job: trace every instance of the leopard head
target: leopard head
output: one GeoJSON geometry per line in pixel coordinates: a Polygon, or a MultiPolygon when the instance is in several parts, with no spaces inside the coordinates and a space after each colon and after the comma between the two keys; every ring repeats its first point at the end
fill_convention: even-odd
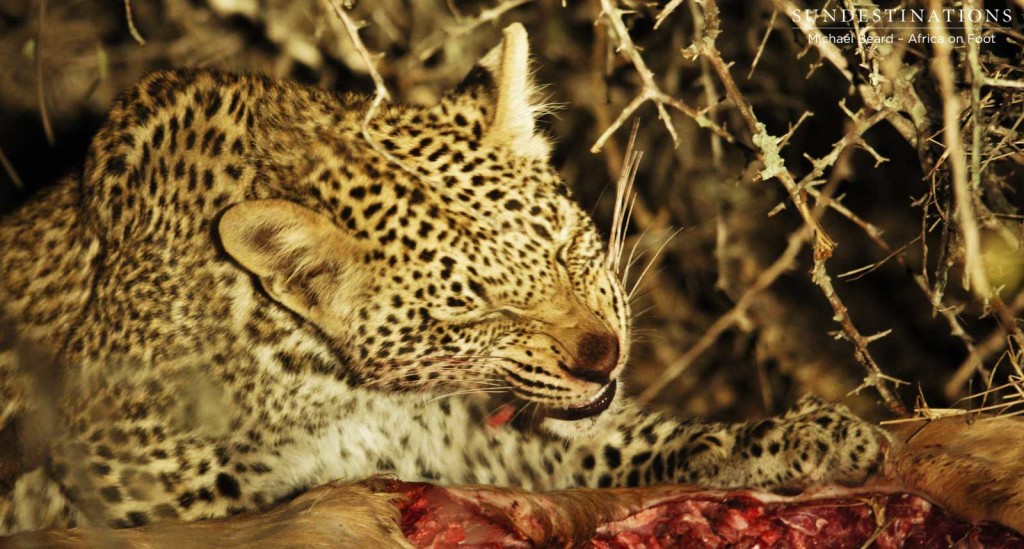
{"type": "Polygon", "coordinates": [[[432,108],[384,106],[364,129],[351,132],[347,149],[359,151],[340,161],[326,153],[316,161],[333,166],[328,177],[311,175],[295,196],[239,203],[228,210],[218,224],[222,243],[233,259],[258,278],[269,297],[324,333],[351,359],[348,363],[368,384],[394,391],[506,391],[543,411],[548,426],[568,436],[587,431],[615,401],[617,382],[629,352],[630,312],[621,283],[609,263],[605,245],[589,216],[576,204],[549,160],[550,144],[535,126],[542,109],[530,76],[526,30],[516,23],[505,30],[503,42],[483,59],[460,86],[432,108]]]}

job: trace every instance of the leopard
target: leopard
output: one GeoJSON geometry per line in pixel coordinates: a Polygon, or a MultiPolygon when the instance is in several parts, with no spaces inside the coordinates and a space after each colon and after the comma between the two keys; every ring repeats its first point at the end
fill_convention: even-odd
{"type": "MultiPolygon", "coordinates": [[[[551,163],[552,142],[538,126],[545,109],[532,75],[528,34],[514,23],[460,83],[433,106],[415,106],[259,76],[200,69],[167,69],[152,73],[118,97],[92,141],[83,166],[0,220],[0,425],[20,443],[21,458],[0,498],[0,533],[87,525],[120,528],[173,520],[192,521],[261,510],[322,484],[387,474],[411,481],[515,486],[540,491],[574,487],[633,487],[664,483],[796,491],[828,483],[861,484],[878,468],[887,444],[885,435],[842,405],[807,396],[782,415],[738,423],[681,418],[643,406],[628,397],[620,379],[631,352],[631,305],[601,234],[551,163]]],[[[379,516],[383,539],[401,545],[392,516],[379,516]]]]}

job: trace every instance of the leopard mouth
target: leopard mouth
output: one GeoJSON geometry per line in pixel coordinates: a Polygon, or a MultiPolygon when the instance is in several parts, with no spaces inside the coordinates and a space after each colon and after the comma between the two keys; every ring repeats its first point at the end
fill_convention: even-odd
{"type": "Polygon", "coordinates": [[[575,421],[595,416],[600,414],[609,408],[615,397],[617,388],[617,381],[613,380],[601,391],[587,402],[581,405],[577,406],[561,408],[553,407],[548,407],[545,411],[545,416],[552,419],[567,421],[575,421]]]}

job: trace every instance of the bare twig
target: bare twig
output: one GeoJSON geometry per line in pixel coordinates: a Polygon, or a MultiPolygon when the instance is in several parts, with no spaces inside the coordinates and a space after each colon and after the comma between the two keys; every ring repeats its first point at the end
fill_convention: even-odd
{"type": "MultiPolygon", "coordinates": [[[[672,124],[671,118],[665,108],[663,102],[656,99],[659,95],[663,95],[655,81],[653,73],[647,66],[645,62],[634,45],[622,19],[622,12],[618,8],[615,0],[601,0],[601,8],[610,30],[616,41],[618,51],[622,52],[631,62],[643,82],[643,91],[639,97],[645,98],[639,103],[631,102],[631,111],[635,111],[639,104],[648,99],[654,99],[659,116],[672,138],[674,143],[678,144],[678,135],[672,124]]],[[[597,152],[607,137],[614,130],[611,126],[598,140],[592,148],[592,152],[597,152]]]]}
{"type": "Polygon", "coordinates": [[[988,77],[984,78],[984,84],[988,86],[1009,88],[1018,89],[1024,89],[1024,80],[1010,80],[988,77]]]}
{"type": "Polygon", "coordinates": [[[850,145],[864,145],[862,137],[866,132],[883,120],[888,119],[889,111],[882,111],[871,113],[869,109],[862,109],[850,117],[853,123],[850,128],[839,141],[834,144],[830,153],[818,159],[808,158],[812,166],[812,170],[799,181],[797,188],[804,192],[808,187],[809,183],[821,177],[827,169],[833,166],[843,151],[850,145]]]}
{"type": "MultiPolygon", "coordinates": [[[[842,51],[825,36],[817,27],[812,18],[806,17],[792,17],[793,22],[807,37],[809,45],[813,44],[818,50],[823,58],[827,60],[852,84],[853,76],[849,69],[848,63],[842,51]]],[[[801,11],[791,0],[772,0],[772,4],[776,10],[786,14],[793,14],[801,11]]]]}
{"type": "Polygon", "coordinates": [[[894,412],[901,415],[905,414],[905,409],[898,397],[890,388],[888,382],[898,385],[905,382],[884,374],[868,350],[868,345],[888,333],[888,331],[876,336],[863,336],[853,323],[847,308],[839,297],[832,284],[831,279],[826,270],[824,258],[816,258],[812,272],[812,279],[821,289],[832,308],[835,315],[834,319],[840,324],[845,338],[855,346],[855,357],[869,373],[861,385],[852,392],[856,393],[865,387],[873,387],[878,391],[887,407],[894,412]]]}
{"type": "MultiPolygon", "coordinates": [[[[946,40],[933,42],[935,56],[933,71],[938,81],[943,103],[943,142],[946,148],[955,201],[956,222],[962,236],[964,251],[964,266],[967,284],[979,297],[988,301],[1004,330],[1024,342],[1024,336],[1013,313],[992,289],[982,255],[980,230],[976,211],[977,187],[970,185],[968,180],[972,178],[968,169],[960,131],[961,101],[957,91],[952,58],[952,45],[943,18],[932,18],[928,24],[933,35],[946,37],[946,40]]],[[[932,9],[941,9],[941,1],[930,0],[929,5],[932,9]]],[[[974,112],[974,118],[978,117],[980,113],[974,112]]],[[[978,78],[977,71],[973,74],[978,78]]]]}
{"type": "MultiPolygon", "coordinates": [[[[973,189],[979,189],[981,185],[981,141],[983,121],[981,105],[981,89],[984,78],[984,74],[980,66],[979,55],[980,44],[975,40],[968,40],[968,65],[971,70],[971,96],[970,100],[972,135],[971,158],[971,181],[973,189]]],[[[975,37],[974,22],[968,17],[964,19],[965,32],[968,37],[975,37]]],[[[964,0],[964,9],[978,10],[982,7],[980,0],[964,0]]]]}
{"type": "Polygon", "coordinates": [[[890,252],[887,256],[879,260],[863,266],[845,272],[837,275],[837,277],[842,279],[857,280],[876,270],[886,263],[904,254],[910,247],[921,239],[921,235],[913,239],[894,251],[890,252]]]}
{"type": "Polygon", "coordinates": [[[674,141],[678,145],[678,136],[666,107],[670,107],[693,119],[700,126],[709,129],[728,142],[733,142],[733,137],[701,112],[690,107],[680,100],[665,94],[654,80],[654,75],[636,48],[622,19],[623,12],[616,6],[616,0],[600,0],[602,12],[619,51],[630,61],[642,81],[642,90],[623,110],[613,123],[604,131],[591,148],[591,152],[598,153],[611,135],[645,102],[652,101],[655,105],[660,118],[674,141]]]}
{"type": "Polygon", "coordinates": [[[375,93],[372,101],[365,114],[361,130],[361,134],[364,140],[381,156],[417,178],[424,177],[384,148],[370,133],[370,124],[385,101],[390,101],[391,97],[383,79],[376,66],[376,62],[365,46],[358,34],[359,26],[351,19],[343,8],[338,4],[338,0],[325,0],[338,17],[354,47],[365,64],[375,87],[375,93]]]}
{"type": "Polygon", "coordinates": [[[20,190],[24,188],[23,183],[19,175],[10,161],[7,157],[2,148],[0,148],[0,165],[2,165],[5,171],[15,187],[20,190]]]}
{"type": "Polygon", "coordinates": [[[658,29],[661,25],[674,10],[678,8],[678,6],[682,4],[683,0],[671,0],[662,10],[657,17],[654,25],[654,29],[658,29]]]}
{"type": "Polygon", "coordinates": [[[784,147],[792,137],[798,128],[802,125],[805,120],[814,116],[812,112],[808,111],[804,111],[795,123],[790,123],[788,132],[779,139],[779,147],[784,147]]]}
{"type": "MultiPolygon", "coordinates": [[[[960,393],[966,383],[984,364],[988,360],[1004,349],[1009,343],[1007,330],[1001,325],[976,346],[971,345],[968,349],[968,356],[943,387],[944,393],[949,399],[960,393]]],[[[1011,316],[1016,317],[1024,308],[1024,292],[1020,292],[1008,308],[1011,316]]]]}
{"type": "MultiPolygon", "coordinates": [[[[1014,123],[1005,134],[1001,137],[1000,141],[993,146],[989,157],[985,159],[984,163],[980,166],[979,171],[984,171],[990,163],[999,158],[998,152],[1005,146],[1010,143],[1012,138],[1016,136],[1020,136],[1019,129],[1024,121],[1024,112],[1022,112],[1016,119],[1014,123]]],[[[1006,155],[1015,153],[1011,152],[1006,155]]]]}
{"type": "MultiPolygon", "coordinates": [[[[868,345],[875,337],[864,337],[853,323],[846,307],[833,288],[823,262],[830,257],[835,244],[827,235],[803,198],[803,185],[797,183],[779,155],[780,139],[767,133],[763,124],[758,121],[750,104],[742,95],[730,73],[729,68],[714,45],[714,40],[719,32],[718,21],[719,11],[715,0],[703,0],[708,32],[708,38],[696,43],[690,48],[691,54],[706,56],[724,84],[727,96],[733,101],[752,135],[754,143],[760,148],[759,156],[765,166],[761,176],[765,179],[776,177],[782,182],[805,222],[815,233],[815,265],[812,271],[812,280],[821,288],[832,308],[845,336],[854,344],[856,351],[855,356],[868,372],[864,382],[855,392],[866,386],[875,387],[888,407],[895,412],[902,413],[904,409],[897,396],[889,387],[888,382],[902,383],[883,373],[867,349],[868,345]]],[[[818,177],[826,167],[832,165],[846,146],[854,143],[866,147],[858,132],[846,135],[827,157],[816,163],[814,170],[803,180],[804,184],[818,177]]],[[[885,117],[883,112],[869,117],[863,131],[885,117]]],[[[860,117],[851,114],[855,121],[860,117]]],[[[855,129],[862,125],[855,124],[855,129]]]]}
{"type": "MultiPolygon", "coordinates": [[[[895,251],[889,243],[883,238],[881,229],[860,217],[837,200],[825,197],[816,189],[808,187],[806,191],[827,206],[846,218],[863,230],[872,241],[887,254],[894,255],[897,263],[912,279],[922,292],[935,307],[935,311],[943,317],[949,326],[951,335],[960,339],[970,354],[974,347],[973,340],[959,320],[957,308],[941,306],[941,297],[937,298],[933,295],[926,274],[915,272],[906,261],[903,251],[905,247],[895,251]]],[[[925,241],[922,236],[916,240],[925,241]]]]}
{"type": "MultiPolygon", "coordinates": [[[[706,58],[700,58],[701,78],[701,84],[704,89],[705,101],[706,108],[709,109],[715,105],[718,101],[718,93],[711,75],[709,65],[706,58]]],[[[701,40],[704,34],[704,29],[705,25],[702,13],[694,1],[688,4],[694,20],[695,41],[701,40]]],[[[722,162],[722,145],[721,140],[718,136],[712,135],[711,140],[711,148],[713,164],[716,167],[720,167],[722,162]]],[[[712,115],[712,120],[717,123],[714,112],[712,115]]]]}
{"type": "Polygon", "coordinates": [[[55,145],[55,135],[49,117],[46,101],[45,87],[43,75],[42,35],[45,23],[46,4],[46,0],[40,0],[38,22],[35,47],[37,86],[37,99],[39,106],[41,120],[48,143],[51,147],[55,145]]]}
{"type": "MultiPolygon", "coordinates": [[[[938,82],[943,104],[943,141],[947,151],[956,206],[956,218],[964,243],[964,261],[968,284],[980,296],[984,298],[991,296],[992,292],[982,259],[979,227],[975,212],[974,195],[968,185],[968,172],[960,134],[960,124],[961,102],[956,86],[952,56],[953,47],[944,21],[940,17],[930,18],[929,25],[932,34],[945,39],[932,42],[934,51],[933,72],[938,82]]],[[[929,0],[929,8],[941,13],[943,3],[939,0],[929,0]]]]}
{"type": "Polygon", "coordinates": [[[534,0],[504,0],[495,6],[483,10],[474,17],[456,21],[456,25],[443,29],[426,40],[427,45],[422,47],[416,57],[422,62],[429,58],[448,41],[457,39],[466,36],[484,24],[495,21],[508,12],[534,0]]]}
{"type": "MultiPolygon", "coordinates": [[[[338,4],[338,0],[327,0],[328,6],[331,7],[342,23],[345,30],[354,47],[366,66],[375,87],[374,105],[378,107],[381,101],[390,101],[391,97],[381,75],[376,66],[376,61],[366,48],[359,35],[359,26],[350,18],[345,10],[338,4]]],[[[372,119],[371,113],[375,112],[375,108],[371,108],[366,119],[372,119]]]]}
{"type": "Polygon", "coordinates": [[[146,42],[139,32],[134,21],[132,9],[131,0],[124,0],[124,4],[126,15],[127,24],[131,35],[136,42],[140,45],[145,45],[146,42]]]}
{"type": "Polygon", "coordinates": [[[777,19],[778,14],[778,10],[773,10],[771,18],[767,26],[754,58],[747,76],[748,80],[752,77],[763,53],[769,37],[773,29],[777,19]]]}

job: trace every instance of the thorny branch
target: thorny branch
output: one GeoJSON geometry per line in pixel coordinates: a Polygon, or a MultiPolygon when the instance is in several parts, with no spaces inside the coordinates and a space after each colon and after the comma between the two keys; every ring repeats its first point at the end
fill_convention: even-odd
{"type": "MultiPolygon", "coordinates": [[[[965,257],[964,262],[969,282],[974,286],[977,293],[982,296],[989,296],[992,292],[981,258],[981,240],[975,212],[974,197],[968,186],[968,171],[960,133],[961,100],[957,92],[952,59],[952,46],[944,21],[940,18],[933,18],[929,23],[931,33],[947,39],[934,42],[933,47],[936,55],[933,66],[933,71],[939,84],[943,102],[943,140],[947,150],[956,205],[957,222],[963,236],[965,257]]],[[[930,0],[929,5],[932,10],[941,10],[943,6],[939,0],[930,0]]]]}
{"type": "MultiPolygon", "coordinates": [[[[932,303],[934,299],[927,278],[911,269],[904,256],[907,246],[895,251],[891,245],[882,237],[883,231],[873,224],[865,220],[838,201],[827,198],[821,195],[817,189],[808,188],[808,193],[856,225],[883,251],[893,258],[900,266],[904,272],[909,273],[914,282],[932,303]]],[[[950,328],[951,335],[960,339],[973,356],[974,352],[973,341],[958,317],[959,309],[952,307],[939,307],[935,310],[945,319],[950,328]]],[[[957,384],[958,390],[961,384],[957,384]]],[[[871,267],[876,268],[877,264],[871,267]]]]}
{"type": "MultiPolygon", "coordinates": [[[[933,43],[935,57],[932,69],[938,84],[942,100],[943,142],[946,148],[946,158],[949,165],[955,204],[955,221],[963,243],[965,286],[989,304],[1000,323],[1003,332],[1024,343],[1024,337],[1017,320],[1018,310],[1007,306],[992,286],[983,256],[978,210],[984,208],[977,199],[981,186],[981,128],[982,112],[980,100],[980,87],[990,82],[981,69],[976,42],[968,41],[968,65],[970,69],[971,83],[969,108],[972,116],[971,163],[969,168],[961,132],[960,119],[963,108],[960,94],[957,90],[954,64],[952,60],[953,48],[945,22],[940,18],[933,18],[929,23],[931,33],[947,38],[933,43]]],[[[947,394],[965,381],[965,368],[963,365],[946,386],[947,394]]],[[[973,348],[969,347],[971,355],[965,363],[981,366],[973,348]]],[[[969,36],[975,36],[978,32],[971,22],[965,22],[965,29],[969,36]]],[[[943,8],[940,0],[930,0],[929,5],[934,11],[943,8]]],[[[969,0],[964,7],[978,9],[980,5],[977,1],[969,0]]]]}
{"type": "MultiPolygon", "coordinates": [[[[975,345],[971,342],[967,342],[968,356],[946,384],[944,390],[947,397],[952,398],[959,394],[963,387],[974,373],[982,371],[984,363],[1004,350],[1008,343],[1006,331],[1000,327],[995,330],[979,344],[975,345]]],[[[1024,293],[1020,293],[1015,300],[1009,307],[1014,316],[1019,315],[1024,308],[1024,293]]]]}
{"type": "Polygon", "coordinates": [[[838,295],[825,268],[825,262],[823,258],[816,257],[812,271],[812,279],[821,289],[833,310],[835,314],[834,319],[842,326],[842,335],[856,347],[855,355],[858,361],[869,371],[861,386],[853,390],[854,394],[867,387],[875,387],[889,409],[901,415],[905,413],[905,409],[894,391],[889,387],[888,383],[900,384],[905,382],[884,374],[868,350],[869,344],[889,334],[891,330],[870,336],[863,336],[853,323],[847,308],[838,295]]]}
{"type": "Polygon", "coordinates": [[[385,149],[370,133],[370,127],[380,108],[383,103],[391,100],[391,96],[381,75],[377,68],[374,56],[370,54],[359,35],[359,26],[351,19],[342,6],[338,4],[338,0],[325,0],[342,23],[347,35],[366,66],[375,87],[375,93],[372,101],[365,114],[361,130],[362,137],[377,153],[395,165],[417,177],[421,175],[385,149]]]}
{"type": "MultiPolygon", "coordinates": [[[[692,347],[665,370],[660,378],[641,395],[641,401],[649,401],[684,371],[717,340],[720,335],[738,323],[744,316],[758,294],[770,286],[780,275],[793,266],[800,251],[811,233],[805,230],[794,234],[782,255],[758,277],[731,309],[711,325],[692,347]]],[[[856,346],[858,360],[870,371],[864,385],[877,387],[885,402],[892,410],[902,413],[903,408],[894,392],[887,387],[886,382],[900,382],[884,374],[867,349],[868,344],[877,338],[862,336],[853,324],[845,306],[837,295],[827,274],[822,260],[816,260],[812,277],[825,294],[849,340],[856,346]]],[[[867,131],[886,118],[887,112],[868,113],[861,111],[850,116],[853,125],[840,140],[834,144],[831,152],[820,159],[809,159],[813,168],[798,184],[820,200],[822,206],[829,206],[854,219],[872,236],[882,242],[885,248],[889,249],[888,244],[881,240],[881,231],[857,217],[836,200],[825,196],[809,185],[837,161],[840,155],[851,146],[863,144],[861,138],[867,131]]]]}
{"type": "MultiPolygon", "coordinates": [[[[853,83],[853,77],[846,58],[841,50],[823,35],[816,25],[813,19],[806,17],[793,17],[792,22],[808,37],[808,43],[816,46],[822,57],[828,60],[845,78],[848,82],[853,83]]],[[[794,3],[789,0],[771,0],[775,10],[791,16],[796,12],[800,11],[794,3]]]]}
{"type": "Polygon", "coordinates": [[[359,35],[359,26],[351,19],[342,6],[338,4],[338,0],[327,0],[328,4],[333,10],[342,23],[347,35],[352,42],[356,50],[365,64],[375,87],[375,93],[372,105],[367,112],[364,127],[364,136],[370,141],[366,134],[368,122],[373,119],[382,102],[391,100],[390,94],[380,73],[377,69],[377,62],[367,49],[359,35]]]}
{"type": "Polygon", "coordinates": [[[43,58],[43,29],[45,28],[46,8],[47,4],[46,0],[40,0],[38,18],[38,25],[35,42],[35,54],[37,89],[37,98],[40,112],[40,116],[48,144],[52,147],[56,142],[53,128],[50,119],[47,104],[44,75],[43,58]]]}
{"type": "MultiPolygon", "coordinates": [[[[832,152],[824,158],[811,161],[813,168],[798,184],[779,154],[785,140],[771,135],[757,118],[752,107],[740,91],[714,42],[719,34],[719,11],[715,0],[703,0],[703,33],[684,54],[707,59],[723,84],[726,94],[738,110],[759,150],[759,159],[765,166],[761,173],[762,179],[777,178],[784,186],[815,238],[813,280],[821,289],[833,310],[846,338],[856,347],[855,356],[868,372],[863,384],[855,392],[866,386],[875,386],[885,403],[892,411],[902,414],[905,410],[889,384],[901,382],[883,373],[868,349],[868,344],[886,334],[864,337],[853,323],[847,308],[836,292],[825,268],[825,261],[830,257],[835,245],[808,206],[804,198],[808,186],[834,164],[844,150],[851,145],[859,145],[873,153],[880,162],[885,160],[868,147],[860,135],[889,115],[888,111],[851,114],[855,128],[834,145],[832,152]]],[[[643,402],[649,400],[680,374],[727,329],[740,319],[756,294],[769,286],[795,259],[805,240],[802,231],[791,236],[786,252],[754,282],[730,311],[718,319],[690,349],[667,369],[640,397],[643,402]]],[[[834,48],[824,48],[823,52],[852,83],[844,57],[834,48]]],[[[642,93],[630,103],[623,112],[632,112],[644,98],[642,93]]],[[[789,12],[794,6],[783,0],[774,2],[775,7],[789,12]]],[[[669,5],[659,18],[666,16],[674,6],[669,5]]],[[[804,28],[805,33],[820,32],[815,29],[804,28]]],[[[646,90],[648,78],[643,78],[646,90]]]]}
{"type": "Polygon", "coordinates": [[[759,158],[765,166],[761,173],[762,179],[778,178],[786,189],[800,214],[815,233],[815,256],[829,257],[836,244],[811,213],[809,208],[798,185],[779,154],[779,138],[768,133],[764,125],[758,121],[752,107],[740,91],[729,71],[729,67],[715,46],[715,41],[720,33],[719,22],[719,11],[715,0],[704,0],[705,38],[701,41],[695,43],[683,54],[693,56],[700,55],[706,57],[722,82],[727,95],[733,102],[747,126],[754,142],[759,147],[759,158]]]}
{"type": "Polygon", "coordinates": [[[623,111],[616,123],[604,132],[592,148],[592,152],[599,151],[605,140],[623,120],[628,119],[642,103],[648,100],[654,100],[660,118],[671,136],[674,143],[678,144],[679,138],[666,109],[664,100],[657,99],[664,96],[654,79],[654,75],[638,52],[622,19],[622,12],[617,8],[615,0],[601,0],[601,8],[620,51],[631,61],[643,83],[643,91],[623,111]]]}
{"type": "Polygon", "coordinates": [[[710,130],[717,136],[731,143],[734,139],[731,135],[701,112],[687,105],[683,101],[663,93],[654,79],[654,73],[650,70],[634,44],[622,18],[623,12],[616,6],[616,0],[601,0],[601,7],[603,16],[617,45],[617,51],[621,52],[632,64],[642,82],[641,92],[624,108],[612,124],[604,131],[591,148],[591,152],[598,152],[604,145],[608,138],[630,118],[641,105],[648,101],[654,102],[660,118],[675,143],[679,144],[679,138],[666,107],[670,107],[691,118],[701,126],[710,130]]]}
{"type": "Polygon", "coordinates": [[[450,28],[446,28],[433,35],[417,54],[418,60],[423,61],[428,59],[442,47],[446,41],[457,40],[473,31],[486,23],[497,21],[506,13],[534,0],[504,0],[496,6],[483,10],[477,16],[459,21],[450,28]]]}

